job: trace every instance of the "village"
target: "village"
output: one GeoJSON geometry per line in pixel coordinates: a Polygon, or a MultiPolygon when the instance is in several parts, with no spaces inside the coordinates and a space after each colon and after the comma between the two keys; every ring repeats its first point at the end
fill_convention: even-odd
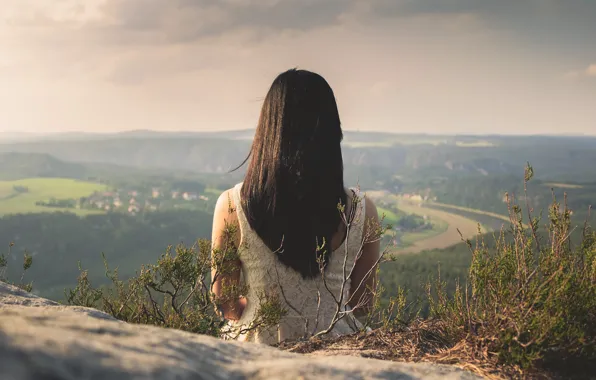
{"type": "Polygon", "coordinates": [[[155,187],[144,191],[137,189],[124,189],[102,192],[96,192],[87,197],[80,198],[76,206],[77,208],[124,212],[134,215],[142,212],[151,211],[155,211],[165,208],[177,208],[185,203],[204,203],[210,201],[208,196],[195,192],[175,190],[165,190],[155,187]]]}

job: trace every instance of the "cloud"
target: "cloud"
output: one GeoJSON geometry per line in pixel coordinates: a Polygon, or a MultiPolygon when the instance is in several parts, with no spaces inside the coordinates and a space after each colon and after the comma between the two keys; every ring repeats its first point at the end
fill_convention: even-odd
{"type": "Polygon", "coordinates": [[[99,11],[104,15],[103,20],[95,25],[89,25],[110,42],[132,41],[136,43],[189,43],[206,38],[216,37],[236,30],[246,30],[263,33],[287,30],[305,31],[336,24],[339,16],[351,6],[351,2],[343,0],[328,0],[324,1],[312,0],[164,0],[107,0],[99,11]]]}
{"type": "Polygon", "coordinates": [[[573,80],[581,77],[582,73],[581,71],[568,71],[562,76],[566,79],[573,80]]]}
{"type": "Polygon", "coordinates": [[[589,64],[588,67],[582,70],[575,70],[565,73],[564,77],[568,79],[577,79],[591,77],[596,77],[596,64],[589,64]]]}
{"type": "Polygon", "coordinates": [[[443,0],[371,0],[364,2],[356,0],[139,0],[6,0],[13,12],[6,11],[9,23],[22,29],[53,31],[60,34],[53,42],[71,41],[81,38],[99,43],[126,45],[186,44],[244,30],[253,37],[266,38],[282,31],[305,32],[341,24],[347,19],[361,23],[373,23],[383,19],[401,20],[410,18],[431,17],[436,20],[446,19],[453,23],[466,26],[472,22],[477,22],[479,17],[488,17],[501,14],[508,15],[523,9],[518,4],[524,2],[500,0],[501,7],[495,7],[491,1],[454,0],[447,2],[443,0]]]}
{"type": "Polygon", "coordinates": [[[564,86],[552,74],[574,69],[565,76],[582,79],[594,73],[585,63],[594,62],[596,2],[585,0],[383,0],[2,0],[0,15],[0,95],[0,125],[65,128],[234,128],[251,126],[258,116],[259,102],[276,73],[295,66],[320,72],[334,87],[347,128],[404,129],[459,131],[469,125],[482,125],[485,131],[504,130],[502,125],[558,128],[562,125],[592,125],[595,116],[592,105],[596,95],[593,86],[564,86]]]}

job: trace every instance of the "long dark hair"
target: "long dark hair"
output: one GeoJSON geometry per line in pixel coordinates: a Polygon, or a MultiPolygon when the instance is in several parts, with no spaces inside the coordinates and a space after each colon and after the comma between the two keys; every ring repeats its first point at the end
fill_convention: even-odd
{"type": "Polygon", "coordinates": [[[292,69],[279,75],[274,81],[265,98],[248,160],[250,160],[241,191],[243,210],[251,227],[271,250],[275,252],[282,263],[298,272],[305,278],[311,278],[320,273],[320,264],[326,265],[331,254],[331,238],[338,230],[342,221],[338,203],[345,205],[347,197],[344,186],[341,141],[343,137],[339,115],[334,93],[324,78],[314,72],[292,69]]]}

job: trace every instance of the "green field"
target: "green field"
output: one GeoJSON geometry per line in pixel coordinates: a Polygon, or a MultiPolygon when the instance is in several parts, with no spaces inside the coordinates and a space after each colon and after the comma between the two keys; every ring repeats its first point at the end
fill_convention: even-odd
{"type": "Polygon", "coordinates": [[[383,225],[395,225],[398,219],[398,215],[393,211],[389,209],[377,206],[377,210],[379,217],[380,218],[384,217],[383,221],[382,222],[383,225]]]}
{"type": "Polygon", "coordinates": [[[62,199],[77,199],[91,194],[96,191],[102,191],[107,190],[107,186],[89,182],[79,181],[71,179],[51,178],[33,178],[24,180],[10,181],[0,181],[0,215],[26,213],[51,212],[65,211],[75,213],[79,215],[86,215],[96,213],[100,213],[102,211],[46,207],[36,205],[35,203],[39,201],[46,201],[51,198],[62,199]],[[17,192],[14,187],[24,187],[28,188],[28,192],[17,192]]]}

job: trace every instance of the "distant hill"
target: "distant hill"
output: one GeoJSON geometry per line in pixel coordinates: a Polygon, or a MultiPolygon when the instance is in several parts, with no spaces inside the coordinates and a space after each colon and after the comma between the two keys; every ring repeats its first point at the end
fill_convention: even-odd
{"type": "Polygon", "coordinates": [[[0,144],[4,144],[18,142],[28,141],[42,137],[43,136],[35,133],[21,132],[8,131],[4,132],[0,131],[0,144]]]}
{"type": "Polygon", "coordinates": [[[60,133],[44,134],[24,133],[14,132],[0,133],[0,144],[6,143],[25,142],[23,143],[35,142],[58,141],[90,141],[120,139],[142,139],[187,138],[228,139],[237,140],[249,140],[253,138],[254,130],[250,129],[243,130],[223,131],[195,132],[175,132],[144,130],[135,130],[112,133],[67,132],[60,133]]]}
{"type": "Polygon", "coordinates": [[[0,152],[0,181],[9,181],[33,178],[67,178],[85,180],[102,180],[113,184],[128,183],[132,180],[149,183],[160,183],[164,181],[187,180],[199,182],[216,188],[229,187],[241,180],[243,172],[239,171],[225,175],[210,173],[200,173],[180,169],[144,168],[99,162],[72,162],[59,159],[49,154],[45,153],[0,152]]]}
{"type": "MultiPolygon", "coordinates": [[[[596,137],[512,136],[441,136],[418,134],[401,135],[387,133],[346,131],[343,151],[346,168],[351,180],[366,178],[371,170],[377,170],[377,176],[396,175],[403,177],[420,176],[460,176],[523,175],[523,167],[527,161],[532,162],[539,177],[560,181],[594,181],[596,176],[592,169],[592,163],[596,161],[596,137]]],[[[0,152],[12,152],[45,154],[70,163],[113,165],[138,169],[222,175],[237,167],[248,156],[253,130],[248,130],[221,132],[187,132],[175,133],[148,131],[132,131],[108,135],[79,134],[55,135],[44,140],[0,144],[0,152]]]]}
{"type": "Polygon", "coordinates": [[[12,152],[10,153],[0,153],[0,180],[14,180],[26,178],[43,177],[57,177],[79,179],[84,177],[87,171],[84,165],[76,163],[62,161],[48,154],[36,154],[12,152]]]}

